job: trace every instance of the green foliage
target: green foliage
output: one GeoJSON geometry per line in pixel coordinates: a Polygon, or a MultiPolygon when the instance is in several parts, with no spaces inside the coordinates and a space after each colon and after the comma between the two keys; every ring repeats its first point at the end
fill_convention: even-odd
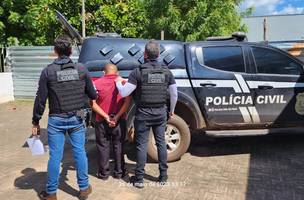
{"type": "MultiPolygon", "coordinates": [[[[202,40],[209,36],[224,35],[230,35],[233,31],[246,30],[246,27],[241,25],[241,17],[249,15],[253,10],[248,10],[243,13],[238,13],[237,7],[242,0],[186,0],[188,1],[180,0],[86,0],[86,31],[87,35],[93,35],[97,32],[116,32],[124,37],[154,38],[159,39],[161,30],[165,30],[165,38],[185,41],[202,40]]],[[[81,0],[0,0],[0,45],[51,45],[55,37],[63,32],[61,26],[57,21],[55,15],[55,10],[59,10],[80,33],[81,31],[81,0]]]]}
{"type": "Polygon", "coordinates": [[[19,41],[18,38],[14,37],[9,37],[8,36],[7,41],[8,46],[15,46],[19,45],[19,41]]]}
{"type": "Polygon", "coordinates": [[[87,1],[87,11],[88,11],[86,15],[87,19],[87,31],[89,35],[93,35],[96,32],[115,32],[122,35],[124,37],[140,37],[145,29],[143,25],[147,21],[143,4],[142,0],[120,0],[122,1],[110,0],[105,1],[97,0],[87,1]]]}
{"type": "Polygon", "coordinates": [[[241,25],[241,16],[236,9],[240,2],[235,0],[192,0],[185,1],[181,0],[147,0],[147,5],[146,7],[148,18],[151,19],[144,36],[149,37],[159,38],[159,34],[160,30],[164,30],[165,32],[166,39],[175,39],[185,41],[203,40],[207,37],[212,36],[229,35],[233,32],[238,31],[244,31],[245,27],[241,25]]]}

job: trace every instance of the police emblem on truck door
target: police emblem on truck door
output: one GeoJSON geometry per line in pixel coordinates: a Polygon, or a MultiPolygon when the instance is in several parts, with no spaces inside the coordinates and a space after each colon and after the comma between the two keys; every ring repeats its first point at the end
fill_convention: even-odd
{"type": "Polygon", "coordinates": [[[57,81],[60,82],[65,82],[70,81],[79,80],[79,75],[77,70],[73,69],[69,70],[67,70],[57,71],[57,81]]]}
{"type": "Polygon", "coordinates": [[[304,93],[300,93],[296,96],[296,100],[295,109],[297,113],[297,114],[302,115],[304,115],[304,93]]]}

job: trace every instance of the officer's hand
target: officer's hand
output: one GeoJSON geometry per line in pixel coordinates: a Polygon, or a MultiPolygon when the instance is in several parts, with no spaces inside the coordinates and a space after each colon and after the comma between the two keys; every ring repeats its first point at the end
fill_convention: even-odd
{"type": "Polygon", "coordinates": [[[118,124],[119,118],[116,114],[112,119],[115,123],[116,126],[117,122],[118,124]]]}
{"type": "Polygon", "coordinates": [[[40,125],[33,125],[32,128],[32,135],[35,136],[40,135],[40,125]]]}
{"type": "Polygon", "coordinates": [[[118,76],[115,80],[115,82],[121,82],[125,80],[120,76],[118,76]]]}

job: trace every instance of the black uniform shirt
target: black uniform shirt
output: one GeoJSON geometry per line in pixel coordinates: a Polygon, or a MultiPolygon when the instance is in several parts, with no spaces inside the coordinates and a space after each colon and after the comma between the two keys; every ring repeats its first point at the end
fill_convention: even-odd
{"type": "MultiPolygon", "coordinates": [[[[167,107],[165,104],[164,106],[156,108],[138,107],[137,106],[135,117],[139,120],[159,120],[165,118],[167,115],[167,107]]],[[[132,84],[137,86],[137,83],[141,81],[141,73],[139,68],[135,68],[130,74],[128,78],[128,82],[132,84]]],[[[169,80],[168,85],[171,85],[176,83],[173,75],[170,70],[169,73],[169,80]]],[[[156,60],[152,60],[147,62],[152,66],[154,66],[159,65],[157,61],[156,60]]]]}
{"type": "MultiPolygon", "coordinates": [[[[41,118],[45,109],[45,107],[46,101],[49,96],[48,89],[49,91],[48,84],[49,78],[47,72],[47,68],[44,68],[41,73],[41,75],[39,81],[38,89],[36,95],[33,111],[33,115],[32,122],[34,124],[39,124],[39,121],[41,118]]],[[[95,89],[91,80],[85,67],[84,67],[80,70],[84,70],[86,75],[85,76],[85,91],[84,91],[90,99],[96,99],[97,95],[95,89]]],[[[61,65],[69,63],[73,62],[72,61],[69,57],[65,56],[63,56],[54,60],[53,64],[61,65]]],[[[76,112],[66,113],[54,113],[54,111],[50,109],[49,114],[49,115],[56,116],[64,117],[74,115],[75,113],[76,112]]],[[[52,67],[52,65],[51,65],[47,67],[52,67]]],[[[55,99],[57,98],[52,98],[55,99]]]]}

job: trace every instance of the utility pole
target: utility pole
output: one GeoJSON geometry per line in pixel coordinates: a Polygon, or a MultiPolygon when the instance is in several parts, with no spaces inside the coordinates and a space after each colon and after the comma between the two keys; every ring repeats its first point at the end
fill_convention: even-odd
{"type": "Polygon", "coordinates": [[[86,18],[85,13],[85,0],[82,0],[82,37],[85,38],[86,36],[86,25],[85,16],[86,18]]]}
{"type": "Polygon", "coordinates": [[[267,18],[264,18],[263,23],[263,40],[266,41],[267,41],[267,18]]]}
{"type": "Polygon", "coordinates": [[[161,30],[161,40],[164,40],[165,35],[164,34],[164,30],[161,30]]]}

